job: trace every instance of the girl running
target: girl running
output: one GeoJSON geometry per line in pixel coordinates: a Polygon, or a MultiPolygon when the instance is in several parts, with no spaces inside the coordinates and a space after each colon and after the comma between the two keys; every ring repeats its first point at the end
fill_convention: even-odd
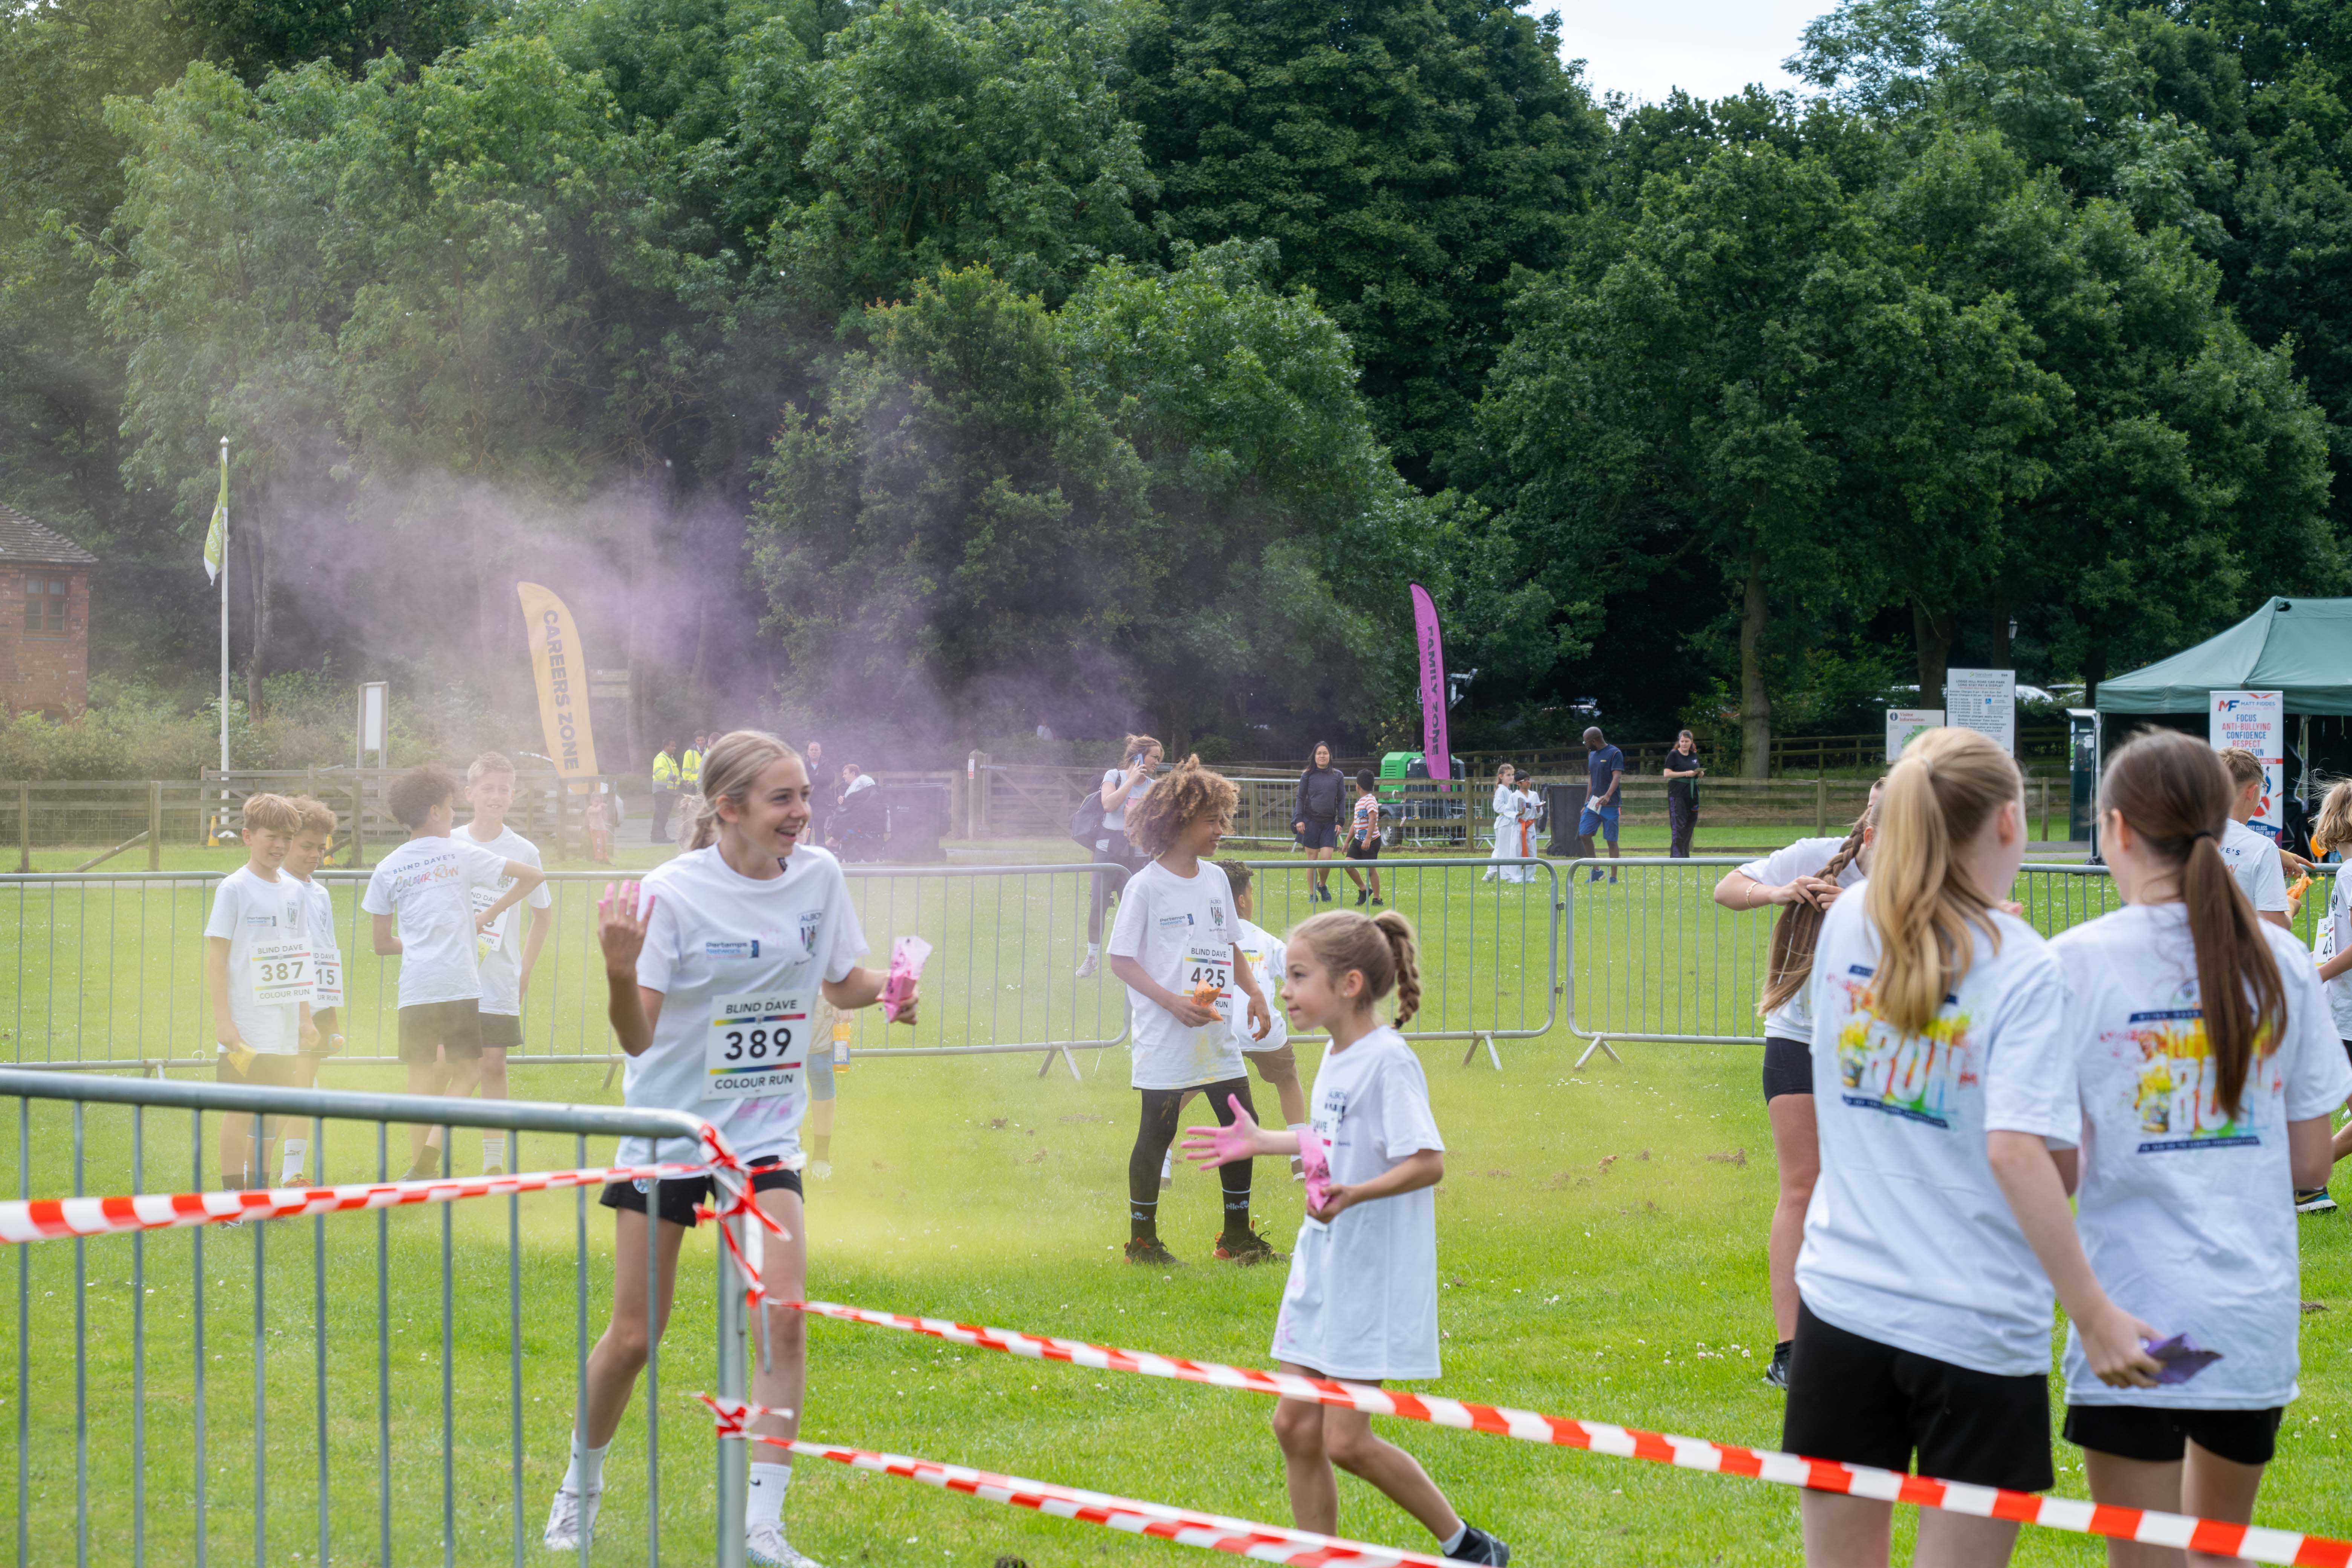
{"type": "MultiPolygon", "coordinates": [[[[2103,780],[2101,847],[2126,908],[2066,931],[2051,942],[2074,1000],[2066,1038],[2077,1054],[2084,1124],[2077,1224],[2091,1268],[2124,1304],[2221,1358],[2188,1381],[2151,1388],[2111,1386],[2094,1373],[2081,1335],[2070,1329],[2065,1358],[2067,1440],[2081,1447],[2095,1501],[2248,1523],[2285,1406],[2295,1395],[2300,1301],[2296,1219],[2282,1199],[2291,1187],[2325,1182],[2333,1110],[2352,1091],[2352,1070],[2305,954],[2292,936],[2267,924],[2238,885],[2221,848],[2235,793],[2230,771],[2200,740],[2160,730],[2136,738],[2115,755],[2103,780]]],[[[2179,1548],[2110,1540],[2111,1568],[2179,1568],[2179,1548]]]]}
{"type": "MultiPolygon", "coordinates": [[[[1168,774],[1128,814],[1127,836],[1154,858],[1129,881],[1108,945],[1110,971],[1129,991],[1134,1087],[1142,1094],[1141,1116],[1129,1169],[1131,1236],[1125,1253],[1129,1262],[1168,1267],[1178,1262],[1158,1237],[1157,1214],[1162,1162],[1174,1138],[1185,1090],[1206,1089],[1221,1121],[1230,1120],[1229,1101],[1251,1103],[1234,1021],[1234,990],[1246,995],[1248,1033],[1261,1038],[1271,1026],[1267,1005],[1240,942],[1240,920],[1226,877],[1212,858],[1239,801],[1237,787],[1189,758],[1168,774]]],[[[1251,1164],[1244,1161],[1223,1182],[1223,1222],[1213,1257],[1248,1266],[1282,1258],[1250,1228],[1251,1164]]]]}
{"type": "MultiPolygon", "coordinates": [[[[2053,1146],[2071,1149],[2081,1131],[2064,979],[2047,942],[2000,907],[2027,847],[2021,775],[1999,745],[1974,731],[1942,727],[1914,740],[1889,773],[1879,805],[1872,873],[1855,897],[1834,900],[1823,919],[1811,970],[1812,1061],[1822,1168],[1795,1272],[1801,1295],[1781,1447],[1802,1456],[1907,1470],[1964,1483],[2037,1492],[2053,1485],[2047,1398],[2053,1289],[2080,1329],[2090,1372],[2105,1384],[2147,1387],[2160,1366],[2140,1345],[2156,1331],[2107,1298],[2083,1255],[2053,1146]]],[[[1809,1564],[1885,1563],[1893,1505],[1866,1497],[1805,1491],[1799,1506],[1809,1564]]],[[[1999,1564],[2009,1559],[2015,1522],[1922,1510],[1915,1561],[1940,1564],[1999,1564]]]]}
{"type": "MultiPolygon", "coordinates": [[[[2318,969],[2336,1028],[2352,1052],[2352,888],[2347,888],[2346,868],[2341,862],[2335,868],[2327,911],[2315,937],[2318,969]]],[[[2326,796],[2311,831],[2311,845],[2315,859],[2352,847],[2352,780],[2336,784],[2326,796]]],[[[2328,1190],[2326,1174],[2316,1185],[2306,1188],[2298,1178],[2294,1199],[2298,1213],[2325,1213],[2338,1207],[2328,1190]]],[[[2348,1122],[2332,1141],[2331,1165],[2352,1154],[2352,1122],[2348,1122]]]]}
{"type": "Polygon", "coordinates": [[[1165,755],[1160,742],[1146,735],[1128,735],[1122,744],[1122,765],[1106,770],[1097,794],[1103,815],[1101,826],[1092,847],[1092,862],[1119,867],[1119,871],[1095,874],[1090,879],[1087,952],[1076,972],[1077,979],[1090,978],[1099,966],[1102,921],[1112,895],[1119,890],[1144,858],[1138,856],[1126,831],[1129,812],[1151,788],[1154,774],[1165,755]]]}
{"type": "MultiPolygon", "coordinates": [[[[806,1248],[798,1132],[807,1100],[805,1052],[827,1046],[796,1026],[772,1067],[729,1068],[720,1022],[733,1011],[804,1018],[819,998],[849,1011],[878,1000],[887,972],[854,963],[866,945],[837,860],[803,839],[809,826],[810,782],[800,756],[771,734],[739,730],[713,742],[705,757],[693,848],[635,882],[607,890],[597,910],[612,1026],[627,1058],[624,1103],[690,1111],[719,1127],[750,1167],[756,1202],[785,1232],[765,1247],[769,1367],[754,1367],[752,1400],[783,1415],[762,1418],[753,1429],[789,1437],[796,1433],[806,1383],[802,1315],[780,1305],[803,1297],[806,1248]]],[[[543,1538],[549,1550],[576,1553],[593,1527],[604,1458],[653,1342],[666,1328],[680,1244],[713,1184],[707,1178],[659,1184],[658,1301],[647,1307],[646,1268],[648,1194],[637,1184],[608,1185],[601,1202],[616,1212],[614,1303],[611,1322],[589,1357],[586,1395],[543,1538]]],[[[747,1560],[764,1568],[814,1568],[785,1538],[780,1514],[792,1467],[753,1458],[747,1522],[747,1560]]],[[[624,1163],[652,1163],[657,1152],[646,1139],[623,1139],[617,1158],[624,1163]]]]}
{"type": "MultiPolygon", "coordinates": [[[[1374,1004],[1394,990],[1400,1026],[1417,1010],[1420,990],[1415,934],[1406,917],[1391,909],[1371,919],[1349,910],[1313,916],[1294,931],[1286,949],[1284,998],[1294,1031],[1328,1030],[1329,1040],[1310,1096],[1311,1134],[1328,1154],[1330,1184],[1302,1224],[1270,1351],[1285,1373],[1360,1383],[1434,1378],[1440,1373],[1433,1188],[1444,1177],[1444,1143],[1435,1126],[1421,1063],[1400,1034],[1374,1017],[1374,1004]]],[[[1274,1416],[1297,1526],[1331,1535],[1339,1525],[1335,1465],[1370,1482],[1430,1530],[1447,1557],[1473,1563],[1508,1563],[1509,1546],[1463,1521],[1412,1457],[1375,1436],[1363,1412],[1285,1398],[1274,1416]]],[[[1186,1152],[1205,1165],[1302,1152],[1299,1131],[1262,1131],[1242,1107],[1227,1128],[1192,1128],[1186,1152]]]]}
{"type": "Polygon", "coordinates": [[[1811,1021],[1805,997],[1823,910],[1867,872],[1880,783],[1874,783],[1866,809],[1844,838],[1805,838],[1725,874],[1713,893],[1717,904],[1737,912],[1779,904],[1758,1012],[1766,1019],[1761,1075],[1778,1173],[1778,1190],[1768,1237],[1768,1270],[1777,1342],[1764,1381],[1785,1392],[1799,1305],[1794,1273],[1807,1208],[1820,1167],[1811,1057],[1811,1021]]]}
{"type": "MultiPolygon", "coordinates": [[[[1491,805],[1493,816],[1493,847],[1490,858],[1500,862],[1518,856],[1518,797],[1516,787],[1516,769],[1508,763],[1499,765],[1491,805]]],[[[1523,868],[1513,866],[1493,868],[1482,875],[1482,880],[1523,881],[1523,868]]]]}

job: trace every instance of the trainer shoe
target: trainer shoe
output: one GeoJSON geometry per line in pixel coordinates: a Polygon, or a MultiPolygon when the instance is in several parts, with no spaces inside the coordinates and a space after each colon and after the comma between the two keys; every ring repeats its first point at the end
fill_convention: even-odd
{"type": "Polygon", "coordinates": [[[499,1178],[506,1174],[502,1165],[493,1164],[485,1167],[482,1173],[483,1178],[499,1178]]]}
{"type": "Polygon", "coordinates": [[[577,1554],[584,1538],[591,1536],[601,1500],[601,1490],[583,1494],[568,1487],[561,1487],[556,1492],[543,1536],[543,1546],[550,1551],[577,1554]]]}
{"type": "Polygon", "coordinates": [[[1358,908],[1365,905],[1369,899],[1369,893],[1367,889],[1360,889],[1356,901],[1358,908]]]}
{"type": "Polygon", "coordinates": [[[821,1159],[813,1159],[808,1167],[808,1173],[814,1179],[821,1181],[829,1180],[833,1174],[833,1167],[830,1160],[821,1159]]]}
{"type": "Polygon", "coordinates": [[[2294,1194],[2294,1207],[2297,1213],[2322,1213],[2335,1210],[2339,1206],[2330,1194],[2326,1185],[2315,1189],[2297,1190],[2294,1194]]]}
{"type": "Polygon", "coordinates": [[[1377,895],[1370,899],[1370,907],[1377,909],[1385,907],[1383,900],[1377,895]]]}
{"type": "Polygon", "coordinates": [[[1480,1564],[1504,1565],[1509,1563],[1510,1546],[1480,1529],[1465,1522],[1466,1535],[1454,1550],[1444,1553],[1448,1559],[1480,1564]]]}
{"type": "Polygon", "coordinates": [[[1792,1342],[1783,1342],[1777,1344],[1763,1380],[1769,1385],[1784,1393],[1789,1389],[1790,1362],[1792,1342]]]}
{"type": "Polygon", "coordinates": [[[1125,1257],[1129,1263],[1163,1267],[1174,1267],[1182,1266],[1181,1260],[1171,1254],[1157,1237],[1134,1237],[1126,1245],[1125,1257]]]}
{"type": "Polygon", "coordinates": [[[1090,950],[1083,958],[1076,971],[1076,978],[1084,979],[1091,977],[1097,973],[1098,964],[1098,953],[1090,950]]]}
{"type": "Polygon", "coordinates": [[[815,1561],[790,1545],[780,1524],[763,1523],[751,1528],[747,1535],[745,1561],[754,1568],[822,1568],[815,1561]]]}
{"type": "Polygon", "coordinates": [[[1287,1255],[1274,1248],[1252,1229],[1237,1238],[1220,1237],[1217,1241],[1212,1257],[1216,1260],[1230,1262],[1245,1267],[1287,1260],[1287,1255]]]}

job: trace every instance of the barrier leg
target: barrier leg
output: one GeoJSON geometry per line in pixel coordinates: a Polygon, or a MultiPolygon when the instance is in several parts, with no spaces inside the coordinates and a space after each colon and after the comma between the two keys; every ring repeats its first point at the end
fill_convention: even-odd
{"type": "Polygon", "coordinates": [[[1622,1059],[1608,1043],[1603,1037],[1596,1036],[1576,1060],[1574,1067],[1581,1068],[1596,1051],[1605,1052],[1612,1060],[1622,1065],[1622,1059]]]}
{"type": "Polygon", "coordinates": [[[1499,1055],[1491,1034],[1481,1033],[1470,1039],[1462,1065],[1466,1068],[1474,1064],[1479,1047],[1483,1044],[1493,1066],[1499,1072],[1502,1068],[1499,1055]]]}

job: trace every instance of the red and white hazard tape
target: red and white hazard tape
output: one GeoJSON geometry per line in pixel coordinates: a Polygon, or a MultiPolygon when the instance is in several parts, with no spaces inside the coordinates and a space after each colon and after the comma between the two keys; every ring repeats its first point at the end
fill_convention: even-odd
{"type": "Polygon", "coordinates": [[[822,1458],[1065,1519],[1271,1563],[1318,1568],[1327,1564],[1349,1564],[1368,1568],[1454,1568],[1440,1556],[1347,1540],[919,1458],[748,1432],[748,1421],[767,1413],[762,1407],[698,1395],[712,1411],[721,1436],[740,1436],[803,1457],[822,1458]]]}
{"type": "Polygon", "coordinates": [[[1883,1469],[1466,1402],[1171,1357],[1113,1347],[821,1302],[794,1304],[807,1314],[906,1331],[1027,1358],[1191,1382],[1358,1409],[1368,1413],[1816,1489],[2267,1563],[2316,1568],[2352,1568],[2352,1542],[2282,1531],[1934,1479],[1883,1469]]]}

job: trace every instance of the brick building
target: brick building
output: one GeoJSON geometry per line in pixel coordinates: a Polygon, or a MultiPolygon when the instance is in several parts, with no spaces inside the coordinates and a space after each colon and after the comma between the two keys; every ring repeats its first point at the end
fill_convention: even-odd
{"type": "Polygon", "coordinates": [[[58,719],[79,715],[88,704],[89,577],[97,558],[61,534],[0,502],[0,716],[36,712],[58,719]]]}

